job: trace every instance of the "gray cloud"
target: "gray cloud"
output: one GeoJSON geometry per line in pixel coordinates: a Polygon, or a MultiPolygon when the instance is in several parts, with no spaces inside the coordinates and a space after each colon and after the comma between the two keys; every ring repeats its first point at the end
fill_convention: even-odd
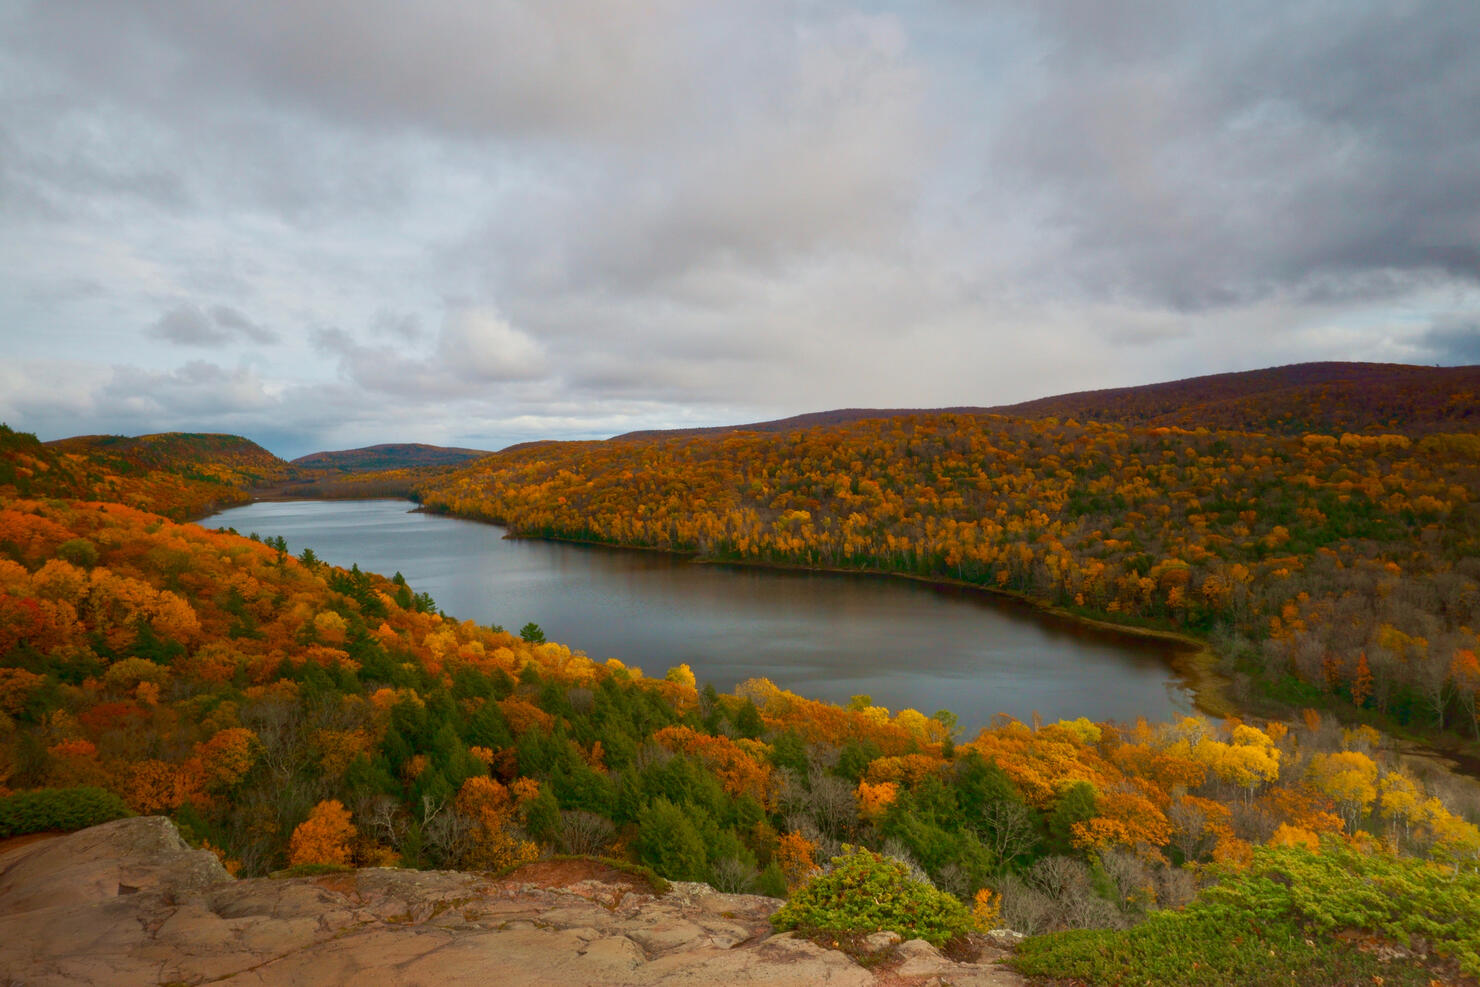
{"type": "Polygon", "coordinates": [[[226,305],[215,305],[207,312],[192,304],[178,304],[169,309],[150,326],[148,333],[153,337],[177,344],[206,347],[221,347],[240,341],[268,344],[278,341],[277,334],[254,323],[233,307],[226,305]]]}
{"type": "Polygon", "coordinates": [[[438,130],[466,134],[627,128],[661,120],[680,92],[668,85],[690,56],[678,38],[689,4],[677,1],[635,5],[583,0],[553,6],[504,1],[470,5],[449,0],[430,0],[411,12],[392,0],[349,3],[338,0],[299,4],[201,5],[184,0],[102,5],[82,0],[49,0],[32,6],[19,25],[26,41],[56,52],[68,70],[93,85],[136,98],[209,105],[224,95],[292,105],[355,126],[438,130]]]}
{"type": "Polygon", "coordinates": [[[1286,290],[1330,291],[1347,284],[1360,296],[1373,276],[1438,273],[1472,283],[1480,278],[1474,231],[1480,227],[1480,70],[1466,40],[1480,36],[1480,7],[1457,0],[1420,6],[1344,5],[1339,11],[1313,3],[1230,6],[1145,4],[1125,9],[1088,2],[1051,3],[1041,22],[1042,70],[1030,74],[1011,121],[996,143],[996,160],[1048,202],[1048,220],[1060,231],[1071,277],[1092,292],[1121,292],[1180,308],[1236,305],[1286,290]]]}
{"type": "Polygon", "coordinates": [[[247,368],[228,369],[206,361],[191,361],[172,371],[159,372],[130,367],[115,367],[112,379],[100,389],[99,400],[105,405],[133,418],[145,421],[157,412],[194,417],[210,416],[217,419],[264,408],[272,400],[257,374],[247,368]]]}
{"type": "Polygon", "coordinates": [[[320,328],[311,332],[311,341],[319,351],[336,359],[343,378],[369,390],[429,399],[462,395],[489,385],[538,379],[547,369],[543,347],[529,335],[513,326],[492,308],[480,306],[454,306],[446,310],[440,330],[429,351],[409,348],[403,336],[400,345],[364,345],[352,334],[340,328],[320,328]]]}
{"type": "Polygon", "coordinates": [[[383,308],[377,312],[371,323],[371,330],[375,335],[399,340],[405,343],[415,343],[424,336],[420,318],[414,313],[398,312],[383,308]]]}
{"type": "Polygon", "coordinates": [[[1415,341],[1420,350],[1426,352],[1435,363],[1442,365],[1480,365],[1480,320],[1472,319],[1465,321],[1451,321],[1434,325],[1419,336],[1415,341]]]}

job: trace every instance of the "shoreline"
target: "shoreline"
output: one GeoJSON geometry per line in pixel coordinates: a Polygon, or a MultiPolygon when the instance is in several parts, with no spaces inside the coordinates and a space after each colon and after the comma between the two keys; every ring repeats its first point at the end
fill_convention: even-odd
{"type": "MultiPolygon", "coordinates": [[[[688,560],[691,564],[741,567],[783,572],[800,572],[907,580],[931,587],[963,590],[999,601],[1009,601],[1078,627],[1114,635],[1160,641],[1175,646],[1176,652],[1167,660],[1174,677],[1191,697],[1195,711],[1220,719],[1236,715],[1239,709],[1228,693],[1234,681],[1218,669],[1220,659],[1209,643],[1191,635],[1172,630],[1121,623],[1083,615],[1017,591],[1007,590],[943,576],[926,576],[883,569],[809,565],[763,560],[734,560],[709,557],[696,550],[680,550],[555,535],[530,534],[507,531],[506,539],[544,541],[626,551],[652,552],[688,560]]],[[[484,518],[468,517],[419,505],[417,511],[508,528],[506,523],[484,518]]]]}

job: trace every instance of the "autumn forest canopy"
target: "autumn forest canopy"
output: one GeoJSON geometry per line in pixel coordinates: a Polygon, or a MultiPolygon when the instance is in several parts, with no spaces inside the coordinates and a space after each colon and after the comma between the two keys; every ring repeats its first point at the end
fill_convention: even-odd
{"type": "Polygon", "coordinates": [[[960,904],[961,920],[940,938],[999,923],[1030,933],[1099,929],[1039,940],[1023,961],[1039,971],[1115,983],[1188,930],[1229,927],[1228,910],[1267,907],[1281,875],[1302,874],[1316,897],[1279,906],[1293,933],[1267,947],[1305,971],[1396,975],[1380,951],[1306,949],[1312,930],[1352,929],[1464,976],[1480,975],[1477,930],[1462,919],[1422,930],[1354,908],[1340,875],[1363,872],[1438,911],[1474,912],[1480,806],[1454,778],[1408,767],[1392,754],[1393,731],[1460,749],[1480,739],[1480,369],[1323,364],[1042,400],[1010,409],[835,414],[760,426],[529,444],[498,453],[391,446],[287,464],[246,439],[217,435],[90,436],[50,443],[0,428],[0,834],[73,826],[123,813],[164,813],[242,874],[319,864],[502,869],[554,851],[626,858],[667,877],[820,902],[820,867],[852,845],[879,851],[960,904]],[[1221,712],[1168,723],[1002,722],[962,737],[949,714],[816,702],[762,678],[722,695],[680,665],[655,678],[614,660],[598,663],[528,627],[516,632],[457,619],[399,577],[334,567],[277,539],[206,530],[189,520],[262,494],[413,496],[429,510],[505,524],[514,534],[664,549],[719,561],[894,573],[1012,593],[1083,617],[1183,635],[1206,645],[1226,685],[1221,712]]]}

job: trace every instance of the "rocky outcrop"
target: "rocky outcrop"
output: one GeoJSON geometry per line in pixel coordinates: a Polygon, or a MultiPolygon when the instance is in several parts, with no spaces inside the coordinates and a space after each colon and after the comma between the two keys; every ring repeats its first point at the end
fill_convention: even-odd
{"type": "Polygon", "coordinates": [[[537,864],[503,880],[467,873],[368,869],[310,878],[233,880],[209,852],[189,850],[168,820],[156,817],[121,820],[69,835],[0,850],[0,985],[203,984],[230,978],[232,985],[352,983],[373,987],[499,983],[510,985],[631,984],[1021,984],[1023,980],[987,958],[975,963],[954,963],[925,943],[880,937],[881,961],[866,970],[845,955],[788,934],[772,935],[767,919],[780,902],[756,896],[723,894],[701,884],[676,884],[662,896],[626,874],[588,864],[537,864]]]}

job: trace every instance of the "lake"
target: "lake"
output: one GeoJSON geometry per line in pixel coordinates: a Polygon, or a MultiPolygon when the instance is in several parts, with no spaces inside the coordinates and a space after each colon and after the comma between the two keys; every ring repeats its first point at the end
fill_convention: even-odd
{"type": "Polygon", "coordinates": [[[516,631],[532,620],[553,640],[600,660],[615,657],[653,677],[680,663],[689,663],[699,680],[726,692],[747,678],[764,677],[798,694],[842,704],[860,693],[893,710],[911,706],[928,715],[942,708],[955,712],[967,739],[1000,712],[1027,721],[1035,710],[1047,721],[1085,716],[1095,720],[1163,720],[1192,711],[1192,698],[1170,667],[1176,644],[1093,629],[1000,596],[888,577],[703,564],[661,553],[503,537],[502,527],[420,512],[405,500],[261,502],[221,512],[200,523],[285,538],[294,555],[309,547],[324,561],[390,575],[399,570],[415,591],[429,593],[447,614],[516,631]]]}

